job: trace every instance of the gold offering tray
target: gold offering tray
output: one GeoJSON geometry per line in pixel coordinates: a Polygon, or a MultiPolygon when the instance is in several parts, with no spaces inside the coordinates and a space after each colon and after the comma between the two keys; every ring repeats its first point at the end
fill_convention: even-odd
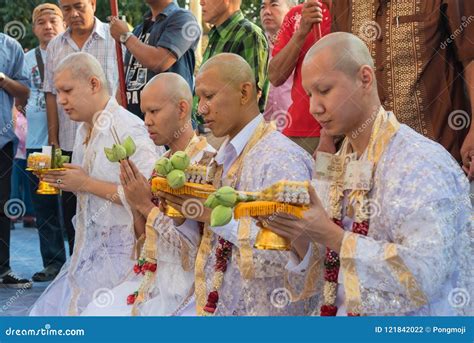
{"type": "MultiPolygon", "coordinates": [[[[271,216],[280,213],[284,213],[292,215],[298,218],[302,218],[304,213],[308,208],[308,206],[294,205],[285,203],[270,201],[253,201],[240,203],[234,208],[234,218],[238,219],[246,217],[271,216]]],[[[268,228],[270,224],[259,222],[257,224],[261,229],[257,235],[254,247],[260,250],[273,250],[288,251],[291,247],[291,242],[275,233],[268,228]]]]}
{"type": "Polygon", "coordinates": [[[151,184],[152,193],[156,193],[159,191],[175,195],[189,195],[205,199],[211,194],[217,190],[211,185],[186,182],[182,188],[176,189],[171,188],[168,184],[166,178],[160,177],[153,177],[151,184]]]}
{"type": "Polygon", "coordinates": [[[36,193],[40,195],[56,195],[60,194],[60,190],[59,189],[44,181],[42,181],[43,175],[44,174],[51,171],[64,171],[67,169],[65,168],[42,168],[40,169],[26,168],[26,171],[29,171],[35,173],[39,175],[40,181],[36,193]]]}
{"type": "MultiPolygon", "coordinates": [[[[152,178],[151,186],[151,190],[154,195],[159,191],[170,194],[177,195],[188,195],[198,197],[206,200],[209,195],[217,190],[211,185],[186,182],[183,187],[176,189],[171,188],[165,178],[157,176],[157,177],[152,178]]],[[[183,218],[183,215],[177,210],[172,207],[168,204],[167,207],[166,215],[173,218],[183,218]]]]}

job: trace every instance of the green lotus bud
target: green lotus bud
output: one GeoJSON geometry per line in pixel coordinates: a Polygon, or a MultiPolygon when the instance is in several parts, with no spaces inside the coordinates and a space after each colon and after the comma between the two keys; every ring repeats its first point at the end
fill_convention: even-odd
{"type": "Polygon", "coordinates": [[[181,151],[176,151],[178,152],[174,153],[170,160],[174,168],[177,169],[184,171],[189,165],[190,163],[190,159],[188,155],[185,152],[181,151]]]}
{"type": "Polygon", "coordinates": [[[247,202],[249,198],[248,197],[246,194],[240,193],[237,196],[237,202],[247,202]]]}
{"type": "Polygon", "coordinates": [[[62,155],[62,150],[60,148],[56,148],[55,151],[55,157],[61,157],[62,155]]]}
{"type": "Polygon", "coordinates": [[[119,161],[123,160],[127,158],[127,152],[125,148],[122,145],[118,144],[114,144],[112,148],[117,159],[119,161]]]}
{"type": "Polygon", "coordinates": [[[235,190],[231,187],[227,186],[224,186],[215,192],[215,196],[221,206],[222,205],[228,207],[234,207],[237,201],[237,194],[235,190]]]}
{"type": "Polygon", "coordinates": [[[68,156],[61,156],[57,164],[58,169],[59,168],[62,168],[64,164],[65,163],[69,163],[70,159],[70,157],[68,156]]]}
{"type": "Polygon", "coordinates": [[[169,159],[165,157],[163,157],[155,163],[155,168],[154,168],[157,173],[162,176],[167,176],[173,169],[173,167],[169,159]]]}
{"type": "Polygon", "coordinates": [[[133,155],[134,154],[136,150],[136,146],[133,140],[129,135],[123,142],[122,145],[125,148],[127,157],[129,157],[133,155]]]}
{"type": "Polygon", "coordinates": [[[214,209],[217,205],[218,207],[219,203],[215,196],[215,194],[211,194],[207,199],[203,205],[209,208],[214,209]]]}
{"type": "Polygon", "coordinates": [[[233,211],[232,208],[220,205],[218,205],[212,210],[211,215],[211,220],[210,224],[212,227],[216,227],[223,226],[227,224],[231,221],[233,215],[233,211]]]}
{"type": "Polygon", "coordinates": [[[186,177],[184,172],[180,170],[176,169],[167,174],[167,181],[169,185],[171,188],[176,189],[180,188],[184,185],[186,181],[186,177]]]}
{"type": "Polygon", "coordinates": [[[104,148],[104,151],[108,160],[111,162],[118,162],[117,156],[115,154],[113,149],[111,148],[104,148]]]}

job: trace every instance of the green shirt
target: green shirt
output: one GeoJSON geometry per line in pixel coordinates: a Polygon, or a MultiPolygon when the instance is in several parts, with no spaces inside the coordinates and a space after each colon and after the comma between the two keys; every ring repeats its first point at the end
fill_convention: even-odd
{"type": "MultiPolygon", "coordinates": [[[[268,44],[265,36],[261,28],[251,22],[244,17],[241,11],[237,11],[220,26],[212,28],[209,33],[209,42],[203,57],[202,64],[212,57],[220,53],[232,53],[237,54],[244,58],[249,64],[255,74],[257,87],[262,91],[262,95],[259,101],[260,112],[264,112],[268,91],[269,85],[267,77],[268,57],[268,44]]],[[[197,115],[198,97],[194,96],[194,115],[197,115]]],[[[201,117],[197,120],[202,123],[201,117]]]]}

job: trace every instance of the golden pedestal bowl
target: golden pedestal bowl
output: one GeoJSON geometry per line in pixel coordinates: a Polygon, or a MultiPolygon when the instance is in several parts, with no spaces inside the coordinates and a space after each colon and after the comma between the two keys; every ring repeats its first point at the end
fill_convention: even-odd
{"type": "Polygon", "coordinates": [[[177,210],[171,206],[170,206],[168,202],[166,204],[166,208],[165,215],[171,218],[184,218],[184,216],[177,210]]]}
{"type": "Polygon", "coordinates": [[[288,251],[291,249],[291,245],[290,241],[283,237],[275,233],[265,226],[260,222],[256,224],[261,228],[257,235],[256,240],[254,246],[256,249],[263,250],[273,250],[288,251]]]}
{"type": "Polygon", "coordinates": [[[60,194],[60,190],[52,185],[42,180],[44,175],[48,172],[53,171],[62,171],[67,170],[63,168],[47,169],[35,169],[27,168],[26,170],[34,173],[38,176],[40,181],[39,182],[38,189],[36,190],[36,194],[41,195],[58,195],[60,194]]]}

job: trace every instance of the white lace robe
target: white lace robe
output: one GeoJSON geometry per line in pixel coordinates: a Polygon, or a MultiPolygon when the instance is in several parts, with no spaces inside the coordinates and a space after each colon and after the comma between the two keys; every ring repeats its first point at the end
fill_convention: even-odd
{"type": "MultiPolygon", "coordinates": [[[[196,246],[176,230],[171,219],[161,213],[156,218],[153,225],[158,234],[156,247],[157,267],[153,283],[145,297],[144,301],[138,306],[138,316],[165,316],[172,315],[178,307],[192,292],[194,281],[194,263],[196,252],[196,246]]],[[[127,296],[138,290],[143,280],[143,276],[131,272],[126,280],[112,290],[109,302],[101,301],[101,294],[90,303],[82,314],[84,316],[132,316],[132,305],[127,305],[127,296]]],[[[215,150],[209,145],[191,159],[191,163],[197,163],[202,159],[204,152],[214,154],[215,150]]],[[[199,233],[195,232],[194,240],[200,240],[199,233]]]]}
{"type": "MultiPolygon", "coordinates": [[[[74,252],[70,259],[63,267],[60,272],[32,307],[30,315],[49,316],[79,315],[93,298],[100,296],[102,302],[110,301],[110,289],[124,281],[131,270],[134,263],[132,255],[135,242],[133,223],[130,213],[122,206],[88,193],[79,192],[77,196],[77,210],[74,222],[76,232],[74,252]]],[[[160,156],[164,149],[156,147],[150,139],[142,120],[118,105],[112,97],[96,122],[89,143],[84,145],[89,130],[84,123],[79,126],[75,142],[72,162],[83,167],[90,176],[96,179],[120,185],[120,165],[107,160],[103,147],[111,147],[114,143],[110,130],[111,126],[115,127],[121,142],[128,136],[132,137],[138,149],[131,158],[143,175],[150,177],[156,157],[160,156]]],[[[119,185],[119,193],[123,191],[119,185]]]]}
{"type": "MultiPolygon", "coordinates": [[[[254,277],[249,279],[243,277],[239,267],[239,257],[238,222],[234,221],[223,227],[210,229],[215,232],[212,242],[211,254],[208,259],[205,268],[207,295],[212,288],[212,279],[214,274],[215,254],[217,243],[217,234],[233,243],[232,255],[225,273],[223,283],[219,293],[219,300],[215,314],[217,316],[264,316],[293,315],[309,315],[317,302],[316,296],[300,301],[293,302],[285,281],[287,272],[285,268],[291,252],[252,249],[252,256],[254,268],[254,277]]],[[[281,180],[290,180],[299,181],[310,180],[312,175],[313,161],[309,154],[278,132],[273,132],[261,139],[245,157],[240,181],[236,186],[236,190],[256,191],[266,188],[281,180]]],[[[178,315],[196,315],[196,303],[192,300],[178,315]]],[[[250,239],[250,244],[253,248],[259,228],[252,220],[250,239]]],[[[290,276],[292,286],[298,290],[302,288],[303,280],[300,276],[290,276]]]]}
{"type": "MultiPolygon", "coordinates": [[[[369,315],[407,315],[450,316],[460,314],[473,314],[472,304],[469,300],[472,290],[472,219],[468,180],[452,157],[440,145],[421,136],[403,124],[399,130],[382,156],[375,174],[374,187],[369,195],[373,210],[367,237],[350,233],[353,219],[346,216],[343,221],[346,231],[341,251],[341,265],[337,301],[339,315],[346,315],[347,311],[369,315]],[[346,274],[350,272],[351,265],[355,266],[356,283],[351,282],[350,287],[358,290],[360,295],[352,307],[348,301],[347,286],[344,282],[346,274]]],[[[308,258],[310,251],[305,259],[311,264],[317,262],[308,258]]],[[[308,264],[302,263],[300,267],[308,271],[308,264]]],[[[319,314],[319,305],[315,310],[315,315],[319,314]]],[[[322,278],[318,284],[321,292],[322,278]]],[[[326,188],[320,183],[321,190],[326,188]]]]}

